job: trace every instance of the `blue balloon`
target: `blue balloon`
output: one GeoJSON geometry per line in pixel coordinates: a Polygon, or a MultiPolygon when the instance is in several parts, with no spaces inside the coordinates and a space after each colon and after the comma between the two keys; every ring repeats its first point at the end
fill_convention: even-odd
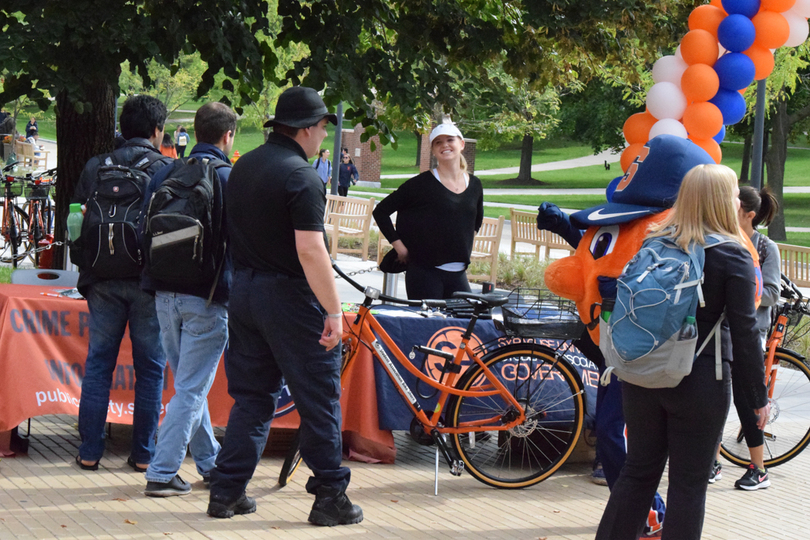
{"type": "Polygon", "coordinates": [[[623,176],[618,176],[611,181],[608,185],[606,189],[606,198],[608,203],[612,202],[612,198],[618,184],[622,180],[623,176]]]}
{"type": "Polygon", "coordinates": [[[749,57],[742,53],[727,53],[719,58],[713,66],[718,76],[720,88],[737,91],[747,87],[753,82],[755,74],[755,67],[753,62],[749,57]]]}
{"type": "Polygon", "coordinates": [[[723,9],[730,15],[735,14],[740,14],[752,19],[758,12],[760,8],[760,0],[722,0],[723,9]]]}
{"type": "Polygon", "coordinates": [[[722,113],[724,125],[732,125],[737,123],[745,116],[746,108],[745,100],[742,95],[736,91],[720,88],[715,96],[709,102],[717,106],[722,113]]]}
{"type": "Polygon", "coordinates": [[[713,137],[712,137],[719,145],[723,142],[726,132],[726,128],[725,126],[721,126],[721,130],[713,137]]]}
{"type": "Polygon", "coordinates": [[[719,25],[717,33],[719,41],[723,47],[732,52],[742,52],[750,48],[754,43],[756,32],[753,22],[748,17],[738,14],[732,14],[723,19],[719,25]]]}

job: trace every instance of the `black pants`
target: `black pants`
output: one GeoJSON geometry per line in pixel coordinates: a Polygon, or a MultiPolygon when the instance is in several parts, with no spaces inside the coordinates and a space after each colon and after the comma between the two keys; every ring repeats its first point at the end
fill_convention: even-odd
{"type": "Polygon", "coordinates": [[[187,146],[188,145],[176,145],[176,147],[178,158],[182,158],[184,157],[187,146]]]}
{"type": "Polygon", "coordinates": [[[454,291],[471,291],[465,270],[457,272],[449,272],[430,267],[425,267],[409,262],[405,278],[407,295],[409,299],[450,299],[454,291]]]}
{"type": "Polygon", "coordinates": [[[753,410],[748,404],[742,389],[742,384],[739,379],[733,377],[733,367],[732,370],[732,386],[734,403],[745,439],[746,445],[750,448],[758,447],[764,444],[764,432],[757,427],[758,417],[753,410]]]}
{"type": "Polygon", "coordinates": [[[341,196],[347,196],[348,191],[349,187],[340,185],[338,187],[338,195],[341,196]]]}
{"type": "Polygon", "coordinates": [[[317,493],[319,486],[328,485],[342,492],[350,482],[350,470],[342,465],[342,448],[340,394],[340,346],[327,351],[318,342],[323,328],[324,312],[305,279],[240,270],[234,274],[229,307],[229,347],[225,365],[229,392],[235,401],[230,413],[224,440],[211,477],[211,499],[231,503],[243,494],[263,452],[284,380],[292,396],[301,419],[300,432],[300,454],[313,474],[305,485],[308,493],[317,493]]]}
{"type": "Polygon", "coordinates": [[[669,389],[647,389],[623,382],[623,407],[627,428],[627,458],[618,480],[612,490],[598,529],[596,540],[635,540],[639,537],[664,469],[669,457],[669,486],[667,494],[667,509],[662,539],[700,540],[705,510],[705,500],[710,469],[715,457],[718,439],[726,418],[730,401],[730,370],[727,363],[723,363],[723,381],[715,380],[715,361],[713,356],[697,358],[691,373],[677,387],[669,389]]]}

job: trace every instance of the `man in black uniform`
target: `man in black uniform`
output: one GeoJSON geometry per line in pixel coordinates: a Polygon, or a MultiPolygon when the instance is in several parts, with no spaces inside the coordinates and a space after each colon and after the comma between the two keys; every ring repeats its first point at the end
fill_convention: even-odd
{"type": "Polygon", "coordinates": [[[229,345],[226,366],[229,393],[235,401],[212,478],[208,514],[219,519],[254,512],[257,503],[244,492],[263,451],[284,378],[301,417],[300,454],[313,473],[305,488],[317,496],[308,520],[317,525],[357,524],[364,518],[360,507],[351,503],[345,493],[350,479],[350,469],[341,466],[342,454],[340,392],[340,347],[342,331],[342,314],[323,231],[325,197],[322,180],[306,160],[316,155],[326,135],[326,124],[337,120],[312,88],[296,87],[286,90],[278,99],[275,118],[264,125],[274,127],[265,144],[241,157],[232,170],[225,197],[234,268],[229,311],[229,345]]]}

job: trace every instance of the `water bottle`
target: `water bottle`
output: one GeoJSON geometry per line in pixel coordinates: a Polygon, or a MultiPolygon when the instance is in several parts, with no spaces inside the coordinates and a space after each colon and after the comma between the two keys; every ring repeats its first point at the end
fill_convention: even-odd
{"type": "Polygon", "coordinates": [[[697,338],[697,331],[696,320],[694,316],[687,316],[682,326],[678,336],[678,341],[684,340],[688,340],[697,338]]]}
{"type": "Polygon", "coordinates": [[[83,219],[82,206],[80,203],[70,204],[70,209],[67,221],[67,226],[69,238],[72,242],[77,241],[80,236],[83,219]]]}
{"type": "Polygon", "coordinates": [[[601,305],[601,316],[604,321],[608,322],[613,309],[615,305],[615,298],[603,298],[601,305]]]}

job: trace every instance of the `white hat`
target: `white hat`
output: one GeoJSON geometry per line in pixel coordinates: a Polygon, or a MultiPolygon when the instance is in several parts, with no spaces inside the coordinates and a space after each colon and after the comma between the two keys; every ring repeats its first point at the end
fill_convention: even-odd
{"type": "Polygon", "coordinates": [[[455,136],[463,140],[463,135],[454,123],[448,123],[443,123],[434,128],[430,134],[429,141],[431,145],[435,138],[441,135],[455,136]]]}

